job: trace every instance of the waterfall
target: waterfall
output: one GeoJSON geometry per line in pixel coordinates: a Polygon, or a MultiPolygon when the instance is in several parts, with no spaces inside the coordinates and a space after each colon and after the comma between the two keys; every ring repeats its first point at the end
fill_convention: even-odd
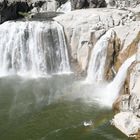
{"type": "Polygon", "coordinates": [[[11,74],[16,74],[22,76],[28,75],[31,76],[45,76],[49,74],[56,73],[70,72],[69,60],[68,57],[67,47],[64,34],[63,29],[57,22],[53,21],[25,21],[27,22],[21,21],[15,21],[17,22],[11,21],[13,22],[6,22],[1,25],[0,26],[0,75],[3,76],[11,74]]]}
{"type": "Polygon", "coordinates": [[[106,34],[101,37],[95,45],[93,49],[91,54],[91,58],[89,63],[89,67],[88,68],[86,81],[89,83],[98,82],[103,80],[104,79],[104,75],[105,65],[107,54],[107,48],[109,44],[109,40],[114,37],[114,32],[113,30],[109,30],[106,34]]]}
{"type": "Polygon", "coordinates": [[[131,65],[136,59],[136,55],[134,55],[132,56],[125,61],[120,68],[117,74],[113,80],[109,85],[108,83],[107,90],[110,94],[109,95],[110,102],[111,102],[113,103],[119,94],[119,93],[121,89],[124,84],[127,74],[127,71],[128,69],[131,65]]]}
{"type": "Polygon", "coordinates": [[[115,34],[113,30],[109,30],[106,34],[101,37],[95,45],[93,49],[91,54],[91,58],[89,64],[88,72],[87,76],[86,81],[87,82],[92,84],[94,88],[89,94],[91,99],[95,100],[104,105],[111,106],[119,94],[119,93],[121,89],[124,84],[127,75],[127,71],[130,66],[136,59],[136,55],[134,55],[126,60],[122,65],[119,70],[112,82],[108,83],[104,81],[105,64],[106,64],[107,55],[108,47],[111,39],[112,40],[114,38],[115,34]],[[101,81],[102,81],[102,83],[98,83],[101,81]],[[96,84],[97,83],[99,84],[96,84]]]}
{"type": "Polygon", "coordinates": [[[113,80],[113,81],[109,83],[99,84],[95,86],[93,85],[95,84],[91,85],[95,87],[94,88],[90,94],[90,99],[96,100],[98,103],[104,106],[112,107],[112,105],[118,96],[120,91],[123,86],[127,75],[127,71],[128,69],[131,65],[136,59],[136,55],[133,55],[133,56],[129,58],[123,63],[114,79],[113,80]]]}

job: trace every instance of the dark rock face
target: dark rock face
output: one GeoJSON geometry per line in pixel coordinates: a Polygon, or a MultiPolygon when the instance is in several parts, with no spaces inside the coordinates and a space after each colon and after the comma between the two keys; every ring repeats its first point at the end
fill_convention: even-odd
{"type": "Polygon", "coordinates": [[[89,8],[95,8],[106,7],[107,5],[105,0],[71,0],[72,8],[72,10],[76,9],[89,8]]]}
{"type": "Polygon", "coordinates": [[[44,12],[42,13],[37,13],[33,15],[31,19],[28,20],[35,21],[33,20],[38,21],[51,20],[53,21],[53,18],[57,16],[58,15],[63,14],[59,12],[44,12]]]}
{"type": "Polygon", "coordinates": [[[87,0],[89,4],[89,8],[95,8],[106,7],[107,5],[105,0],[87,0]]]}
{"type": "Polygon", "coordinates": [[[0,19],[0,23],[2,23],[8,20],[14,20],[20,18],[24,17],[18,13],[21,12],[27,12],[31,10],[32,8],[32,6],[30,6],[26,3],[28,2],[15,2],[10,5],[7,4],[9,3],[5,0],[2,4],[1,2],[0,9],[0,17],[1,15],[0,19]]]}
{"type": "Polygon", "coordinates": [[[55,0],[58,2],[59,6],[60,6],[68,1],[69,0],[55,0]]]}

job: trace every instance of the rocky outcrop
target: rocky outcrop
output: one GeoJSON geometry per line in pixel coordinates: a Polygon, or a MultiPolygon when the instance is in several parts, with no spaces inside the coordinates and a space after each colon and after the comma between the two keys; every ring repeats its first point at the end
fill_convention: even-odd
{"type": "MultiPolygon", "coordinates": [[[[55,11],[59,8],[59,12],[60,11],[64,12],[77,9],[88,8],[94,8],[107,7],[107,5],[113,6],[115,7],[125,7],[126,10],[126,7],[136,7],[139,5],[140,7],[140,1],[138,0],[134,0],[127,2],[129,1],[123,0],[116,0],[118,1],[110,0],[24,0],[20,1],[16,0],[2,0],[0,3],[0,17],[1,23],[5,21],[10,20],[21,18],[28,14],[23,14],[29,12],[32,8],[32,12],[35,13],[42,12],[55,11]],[[61,9],[61,11],[59,7],[62,5],[66,3],[66,2],[71,3],[71,7],[69,3],[61,9]],[[19,8],[20,6],[20,10],[19,8]]],[[[139,13],[137,16],[140,18],[139,13]]],[[[125,8],[121,8],[123,9],[125,8]]]]}
{"type": "MultiPolygon", "coordinates": [[[[113,28],[120,25],[124,25],[135,19],[132,15],[131,17],[131,11],[126,11],[114,9],[104,9],[100,10],[100,9],[86,9],[81,10],[78,10],[67,13],[67,14],[56,17],[55,20],[59,22],[64,28],[68,44],[69,44],[69,50],[71,57],[71,61],[73,62],[77,62],[79,65],[81,70],[80,71],[82,72],[87,70],[89,60],[90,56],[90,53],[96,43],[100,38],[101,36],[105,34],[108,29],[113,28]]],[[[116,38],[114,44],[115,42],[117,47],[117,44],[119,39],[116,38]]],[[[116,49],[115,52],[118,51],[120,50],[115,47],[114,49],[116,49]]],[[[113,54],[108,54],[109,57],[113,54]]],[[[113,50],[109,52],[114,53],[113,50]]]]}
{"type": "Polygon", "coordinates": [[[120,112],[122,113],[118,113],[117,116],[116,114],[113,120],[113,124],[120,130],[129,137],[131,137],[140,138],[139,132],[140,124],[140,119],[135,115],[131,112],[130,113],[128,112],[120,112]]]}
{"type": "Polygon", "coordinates": [[[139,30],[140,26],[140,22],[133,22],[126,25],[127,26],[123,26],[115,27],[114,30],[115,30],[118,41],[119,46],[118,48],[120,49],[115,61],[116,61],[114,65],[116,67],[114,67],[117,72],[119,68],[126,59],[130,57],[137,52],[137,47],[140,40],[140,32],[139,30]]]}
{"type": "Polygon", "coordinates": [[[12,20],[24,17],[22,14],[19,13],[26,13],[32,9],[32,6],[29,6],[27,2],[16,2],[9,5],[8,6],[8,2],[6,0],[1,4],[0,11],[0,23],[2,23],[8,20],[12,20]]]}
{"type": "Polygon", "coordinates": [[[24,0],[20,1],[16,0],[2,0],[0,3],[0,23],[4,23],[2,22],[9,20],[13,20],[24,17],[30,11],[34,13],[45,12],[51,11],[52,12],[57,11],[57,10],[59,7],[67,2],[71,3],[65,8],[63,9],[65,10],[58,10],[59,11],[65,12],[68,8],[68,11],[72,9],[75,10],[73,9],[91,8],[106,7],[106,1],[104,0],[70,0],[71,1],[65,0],[24,0]]]}

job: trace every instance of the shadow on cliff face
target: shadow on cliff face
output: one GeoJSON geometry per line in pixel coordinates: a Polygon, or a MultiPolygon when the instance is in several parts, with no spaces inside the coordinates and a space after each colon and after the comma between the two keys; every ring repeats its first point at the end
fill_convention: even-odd
{"type": "Polygon", "coordinates": [[[26,2],[14,2],[10,4],[9,4],[7,0],[4,0],[4,1],[0,3],[0,23],[2,23],[8,20],[14,20],[22,18],[24,18],[24,13],[27,13],[35,7],[41,7],[44,3],[43,1],[39,1],[35,3],[33,4],[35,5],[31,4],[30,5],[26,2]]]}
{"type": "Polygon", "coordinates": [[[36,21],[40,20],[39,21],[49,20],[53,20],[53,18],[61,14],[64,14],[60,12],[44,12],[42,13],[37,13],[33,15],[32,16],[29,20],[34,21],[34,20],[36,21]]]}
{"type": "MultiPolygon", "coordinates": [[[[43,6],[45,2],[40,0],[41,1],[38,1],[34,3],[24,2],[20,1],[16,2],[8,3],[8,0],[4,0],[3,2],[0,2],[0,24],[6,21],[11,20],[16,20],[22,18],[24,18],[25,15],[28,15],[28,12],[32,10],[35,7],[39,8],[43,6]]],[[[80,1],[75,0],[71,0],[71,4],[73,11],[74,9],[91,8],[95,8],[106,7],[107,5],[105,1],[106,0],[78,0],[80,1]]],[[[48,17],[48,15],[42,15],[40,13],[34,17],[36,18],[36,17],[40,19],[40,14],[41,16],[41,18],[45,19],[45,20],[49,18],[50,20],[50,12],[48,17]]],[[[56,1],[58,5],[59,6],[60,6],[66,2],[68,1],[66,0],[56,0],[56,1]]],[[[54,17],[54,12],[52,17],[52,13],[51,15],[51,18],[54,17]]]]}
{"type": "Polygon", "coordinates": [[[15,2],[10,5],[7,4],[9,3],[5,0],[2,4],[1,2],[1,7],[0,12],[1,16],[1,20],[0,22],[2,23],[8,20],[12,20],[20,18],[24,17],[22,16],[24,15],[20,15],[19,12],[27,12],[31,10],[32,8],[32,6],[30,6],[26,3],[28,2],[15,2]]]}
{"type": "Polygon", "coordinates": [[[71,0],[72,10],[86,8],[98,8],[107,7],[107,4],[105,0],[71,0]]]}

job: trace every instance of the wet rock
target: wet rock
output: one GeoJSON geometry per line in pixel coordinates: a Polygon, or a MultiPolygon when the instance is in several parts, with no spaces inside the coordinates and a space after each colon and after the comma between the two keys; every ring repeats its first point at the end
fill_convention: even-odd
{"type": "Polygon", "coordinates": [[[140,22],[131,22],[133,23],[129,23],[125,26],[119,26],[114,28],[114,29],[116,33],[117,38],[119,41],[119,48],[118,46],[119,50],[120,48],[118,56],[116,57],[116,61],[114,65],[115,65],[115,70],[118,71],[118,70],[121,65],[126,59],[130,57],[137,52],[137,48],[140,40],[140,29],[139,31],[140,26],[140,22]]]}

